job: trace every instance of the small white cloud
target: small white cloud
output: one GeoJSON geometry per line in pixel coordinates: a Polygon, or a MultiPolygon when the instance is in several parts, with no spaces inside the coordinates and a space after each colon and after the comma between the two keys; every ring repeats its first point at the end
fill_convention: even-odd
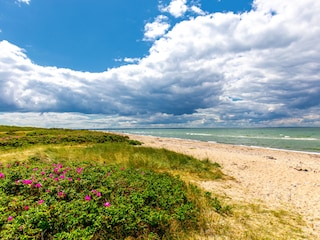
{"type": "Polygon", "coordinates": [[[17,0],[18,3],[24,3],[28,5],[30,4],[31,0],[17,0]]]}
{"type": "Polygon", "coordinates": [[[131,63],[138,63],[140,60],[140,58],[131,58],[127,57],[123,59],[124,62],[131,63]]]}
{"type": "Polygon", "coordinates": [[[169,29],[170,25],[167,21],[168,19],[167,17],[163,15],[159,15],[155,20],[155,21],[151,23],[147,23],[144,28],[145,33],[144,34],[144,40],[148,41],[152,41],[159,37],[163,36],[166,32],[169,29]]]}
{"type": "Polygon", "coordinates": [[[168,12],[173,16],[177,18],[183,16],[188,9],[187,4],[186,5],[187,1],[185,0],[172,0],[169,5],[165,7],[166,6],[160,6],[160,10],[163,12],[168,12]]]}
{"type": "Polygon", "coordinates": [[[199,15],[205,15],[205,13],[200,7],[196,6],[191,6],[190,9],[191,11],[199,15]]]}

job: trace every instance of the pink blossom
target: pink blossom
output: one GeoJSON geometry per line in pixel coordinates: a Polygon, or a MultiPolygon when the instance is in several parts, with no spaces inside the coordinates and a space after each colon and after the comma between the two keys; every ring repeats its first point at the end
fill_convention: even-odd
{"type": "Polygon", "coordinates": [[[37,171],[38,169],[39,168],[34,168],[33,171],[37,171]]]}
{"type": "Polygon", "coordinates": [[[45,172],[43,171],[40,173],[43,175],[45,175],[45,172]]]}
{"type": "Polygon", "coordinates": [[[66,177],[64,175],[60,175],[60,179],[64,179],[66,177]]]}
{"type": "Polygon", "coordinates": [[[59,168],[55,167],[57,168],[54,168],[54,172],[57,174],[59,174],[59,168]]]}
{"type": "Polygon", "coordinates": [[[68,181],[71,181],[74,180],[70,177],[69,176],[68,181]]]}
{"type": "Polygon", "coordinates": [[[59,181],[59,178],[54,178],[54,181],[59,181]]]}
{"type": "Polygon", "coordinates": [[[39,206],[40,204],[44,203],[44,199],[43,201],[42,199],[38,201],[39,206]]]}
{"type": "Polygon", "coordinates": [[[81,173],[83,170],[83,168],[77,168],[77,173],[80,174],[81,174],[81,173]]]}
{"type": "Polygon", "coordinates": [[[26,185],[28,185],[32,184],[32,180],[31,180],[25,179],[27,180],[22,180],[22,183],[26,185]]]}
{"type": "Polygon", "coordinates": [[[105,202],[107,203],[104,203],[105,208],[106,207],[110,207],[111,206],[110,202],[105,202]]]}
{"type": "Polygon", "coordinates": [[[26,211],[29,210],[29,206],[27,204],[24,208],[26,211]]]}
{"type": "Polygon", "coordinates": [[[98,190],[93,190],[90,192],[96,193],[97,191],[98,190]]]}
{"type": "Polygon", "coordinates": [[[51,173],[49,175],[50,178],[53,178],[54,175],[51,173]]]}
{"type": "Polygon", "coordinates": [[[86,197],[85,195],[85,200],[88,201],[92,200],[91,199],[91,197],[87,195],[86,197]]]}
{"type": "Polygon", "coordinates": [[[61,191],[61,192],[58,193],[58,197],[63,197],[61,198],[65,197],[66,194],[65,193],[61,191]]]}
{"type": "Polygon", "coordinates": [[[59,163],[57,166],[59,167],[57,168],[63,168],[63,165],[59,163]]]}
{"type": "Polygon", "coordinates": [[[13,216],[9,216],[8,219],[8,221],[12,221],[13,220],[13,216]]]}
{"type": "Polygon", "coordinates": [[[38,183],[36,184],[35,185],[36,188],[41,188],[42,186],[42,184],[40,183],[38,183]]]}
{"type": "Polygon", "coordinates": [[[78,178],[76,179],[79,181],[82,179],[78,178]]]}
{"type": "Polygon", "coordinates": [[[1,171],[0,174],[0,178],[5,178],[5,176],[1,171]]]}
{"type": "Polygon", "coordinates": [[[101,192],[97,192],[96,195],[99,197],[101,197],[101,192]]]}

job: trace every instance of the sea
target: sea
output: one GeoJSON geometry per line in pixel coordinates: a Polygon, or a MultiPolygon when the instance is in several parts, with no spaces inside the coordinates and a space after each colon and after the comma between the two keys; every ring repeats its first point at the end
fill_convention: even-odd
{"type": "Polygon", "coordinates": [[[286,128],[282,127],[280,128],[141,128],[119,129],[108,129],[108,131],[122,133],[139,135],[163,137],[194,140],[201,141],[245,146],[258,147],[296,151],[316,153],[320,154],[320,128],[308,127],[294,127],[286,128]]]}

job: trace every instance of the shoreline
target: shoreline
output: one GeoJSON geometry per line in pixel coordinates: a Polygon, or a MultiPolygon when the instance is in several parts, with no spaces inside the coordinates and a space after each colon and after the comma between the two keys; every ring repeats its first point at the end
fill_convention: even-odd
{"type": "Polygon", "coordinates": [[[320,238],[320,153],[314,153],[268,148],[216,143],[194,140],[158,137],[152,136],[118,133],[116,134],[126,135],[131,139],[140,141],[147,147],[163,148],[177,152],[193,156],[199,159],[208,159],[221,165],[224,173],[234,178],[234,180],[202,182],[201,186],[207,190],[218,192],[235,200],[249,201],[250,202],[261,201],[269,207],[283,207],[287,209],[295,211],[302,215],[308,226],[307,232],[312,233],[320,238]]]}
{"type": "Polygon", "coordinates": [[[107,132],[112,133],[120,135],[131,136],[152,137],[156,138],[171,139],[180,140],[185,141],[183,140],[190,141],[199,142],[208,143],[225,145],[234,146],[247,147],[251,148],[264,149],[278,151],[292,152],[296,153],[311,154],[320,155],[320,152],[307,151],[290,149],[276,148],[260,146],[250,145],[236,144],[228,143],[224,143],[213,141],[209,141],[192,139],[184,138],[170,137],[166,137],[151,135],[144,135],[120,132],[116,132],[104,131],[107,132]]]}

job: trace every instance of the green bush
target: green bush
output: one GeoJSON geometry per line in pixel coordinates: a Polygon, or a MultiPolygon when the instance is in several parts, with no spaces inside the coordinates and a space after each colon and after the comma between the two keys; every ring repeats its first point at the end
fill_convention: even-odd
{"type": "Polygon", "coordinates": [[[21,164],[16,163],[0,166],[0,233],[1,239],[79,239],[80,235],[82,239],[123,239],[127,237],[139,238],[151,236],[155,239],[171,239],[177,231],[196,230],[199,216],[199,211],[193,201],[188,198],[187,194],[188,186],[181,180],[166,173],[156,173],[152,171],[129,168],[125,169],[115,165],[109,166],[92,164],[83,162],[66,164],[57,163],[52,165],[46,164],[35,158],[30,158],[30,160],[21,164]],[[170,230],[171,226],[175,226],[174,232],[170,230]]]}

